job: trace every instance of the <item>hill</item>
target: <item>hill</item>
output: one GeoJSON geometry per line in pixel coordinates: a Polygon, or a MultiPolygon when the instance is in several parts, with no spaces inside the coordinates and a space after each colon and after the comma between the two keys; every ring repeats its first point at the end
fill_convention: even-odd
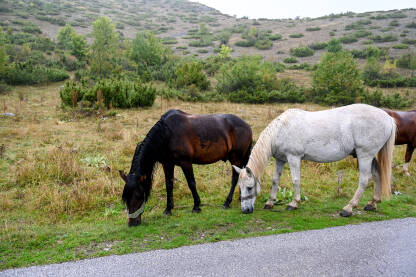
{"type": "Polygon", "coordinates": [[[24,0],[18,1],[0,0],[0,15],[2,28],[11,32],[33,33],[55,40],[59,29],[66,24],[71,24],[78,33],[89,36],[92,23],[100,16],[110,17],[121,35],[128,38],[134,38],[137,32],[150,31],[164,39],[164,43],[172,48],[176,54],[206,57],[213,54],[220,43],[226,42],[233,50],[232,56],[250,55],[259,54],[268,60],[281,62],[290,57],[295,56],[290,49],[302,46],[309,46],[316,51],[309,56],[296,58],[298,63],[314,63],[318,61],[326,42],[332,38],[338,38],[342,40],[344,48],[353,50],[363,49],[369,45],[374,45],[389,50],[389,56],[396,57],[416,49],[416,9],[336,14],[315,18],[285,19],[260,19],[236,18],[222,13],[204,5],[183,0],[131,0],[115,1],[111,0],[67,1],[24,0]]]}

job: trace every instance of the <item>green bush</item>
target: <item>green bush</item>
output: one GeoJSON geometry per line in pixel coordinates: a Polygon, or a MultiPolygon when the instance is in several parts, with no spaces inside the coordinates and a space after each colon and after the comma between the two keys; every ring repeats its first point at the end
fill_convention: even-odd
{"type": "Polygon", "coordinates": [[[367,20],[363,19],[356,22],[349,24],[345,26],[345,30],[354,30],[363,29],[365,25],[370,25],[372,23],[371,20],[367,20]]]}
{"type": "Polygon", "coordinates": [[[273,44],[273,42],[267,39],[263,39],[265,40],[257,40],[255,43],[255,47],[260,50],[266,50],[272,48],[273,44]]]}
{"type": "Polygon", "coordinates": [[[313,56],[314,54],[314,50],[306,46],[303,47],[293,48],[290,49],[290,54],[296,57],[304,57],[313,56]]]}
{"type": "Polygon", "coordinates": [[[409,107],[414,103],[408,97],[404,97],[397,93],[396,93],[392,95],[384,95],[380,90],[376,90],[372,92],[368,92],[363,93],[362,98],[362,102],[365,103],[375,106],[380,107],[386,107],[392,109],[400,109],[408,107],[409,107]]]}
{"type": "Polygon", "coordinates": [[[250,47],[255,45],[255,41],[253,40],[240,40],[239,42],[238,40],[235,44],[236,46],[243,47],[250,47]]]}
{"type": "Polygon", "coordinates": [[[341,42],[337,39],[334,38],[330,40],[327,45],[326,48],[328,52],[332,52],[332,53],[341,51],[342,50],[342,46],[341,42]]]}
{"type": "Polygon", "coordinates": [[[289,37],[292,38],[300,38],[304,36],[302,33],[297,33],[295,34],[290,34],[289,37]]]}
{"type": "Polygon", "coordinates": [[[350,53],[343,51],[339,51],[337,52],[330,52],[324,55],[321,59],[321,61],[313,76],[313,92],[312,90],[313,101],[316,102],[328,105],[339,104],[350,104],[355,102],[356,98],[362,91],[363,87],[358,66],[352,55],[350,53]]]}
{"type": "Polygon", "coordinates": [[[156,89],[149,85],[144,84],[139,80],[134,81],[110,79],[99,80],[92,88],[88,86],[87,82],[83,82],[79,83],[71,81],[67,81],[64,86],[60,91],[60,97],[63,105],[72,106],[82,101],[85,103],[96,103],[97,101],[103,101],[102,103],[105,107],[109,108],[113,107],[124,108],[143,107],[152,106],[155,100],[156,94],[156,89]],[[99,98],[100,95],[101,100],[99,98]]]}
{"type": "Polygon", "coordinates": [[[397,27],[401,25],[400,24],[397,20],[394,20],[390,22],[389,26],[397,27]]]}
{"type": "Polygon", "coordinates": [[[416,39],[404,39],[403,38],[402,43],[412,45],[416,44],[416,39]]]}
{"type": "Polygon", "coordinates": [[[306,31],[310,32],[322,30],[321,29],[320,27],[309,27],[305,29],[307,30],[306,31]]]}
{"type": "Polygon", "coordinates": [[[274,41],[282,39],[282,35],[280,34],[272,34],[268,36],[268,39],[274,41]]]}
{"type": "Polygon", "coordinates": [[[408,24],[405,26],[408,28],[416,28],[416,22],[412,22],[408,24]]]}
{"type": "Polygon", "coordinates": [[[398,49],[407,49],[410,47],[406,44],[397,44],[395,45],[391,48],[398,49]]]}
{"type": "Polygon", "coordinates": [[[397,61],[397,66],[401,68],[411,69],[412,67],[413,66],[411,65],[416,66],[416,53],[408,53],[400,57],[399,58],[397,61]]]}
{"type": "Polygon", "coordinates": [[[299,61],[294,57],[288,57],[284,59],[283,62],[286,63],[296,63],[299,61]]]}
{"type": "Polygon", "coordinates": [[[50,67],[46,67],[41,65],[34,65],[30,62],[18,63],[19,62],[14,62],[6,67],[0,79],[2,79],[10,85],[27,85],[40,84],[52,82],[62,81],[69,78],[68,74],[65,70],[50,67]]]}
{"type": "Polygon", "coordinates": [[[354,35],[348,34],[350,35],[344,35],[344,36],[339,38],[339,41],[344,44],[350,44],[358,41],[358,40],[354,35]]]}
{"type": "Polygon", "coordinates": [[[357,38],[360,38],[367,37],[373,34],[372,33],[371,31],[363,30],[358,30],[356,31],[355,31],[352,35],[357,38]]]}
{"type": "Polygon", "coordinates": [[[175,74],[168,82],[170,87],[179,89],[182,88],[186,88],[191,86],[195,86],[200,90],[206,90],[210,87],[210,83],[207,77],[203,71],[202,72],[203,67],[200,62],[186,62],[177,66],[175,74]]]}
{"type": "Polygon", "coordinates": [[[397,41],[398,40],[396,36],[392,34],[388,34],[384,35],[375,35],[368,37],[375,42],[380,43],[386,42],[390,42],[397,41]]]}
{"type": "Polygon", "coordinates": [[[325,42],[317,42],[315,43],[309,44],[308,47],[314,50],[321,50],[326,48],[327,47],[327,43],[325,42]]]}

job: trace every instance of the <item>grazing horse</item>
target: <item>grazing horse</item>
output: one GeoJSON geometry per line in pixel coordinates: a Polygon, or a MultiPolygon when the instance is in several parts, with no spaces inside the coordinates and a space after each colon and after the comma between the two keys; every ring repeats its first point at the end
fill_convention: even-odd
{"type": "Polygon", "coordinates": [[[396,120],[397,128],[397,133],[395,143],[397,145],[401,145],[405,144],[407,145],[405,157],[405,163],[403,166],[403,170],[406,176],[410,176],[409,171],[409,164],[414,150],[416,146],[416,110],[408,111],[394,111],[387,109],[382,109],[386,112],[396,120]]]}
{"type": "Polygon", "coordinates": [[[290,210],[296,209],[300,199],[300,168],[301,160],[306,160],[325,163],[338,161],[355,153],[359,162],[359,186],[349,204],[344,207],[341,213],[342,216],[351,216],[353,208],[356,207],[372,175],[375,181],[373,198],[364,209],[367,210],[376,210],[376,202],[380,202],[382,193],[388,197],[391,192],[391,167],[396,129],[396,125],[394,119],[380,109],[365,104],[356,104],[323,111],[311,112],[295,109],[291,109],[286,111],[272,121],[261,134],[253,149],[246,167],[242,169],[233,166],[239,174],[239,183],[241,195],[241,208],[243,213],[252,213],[257,193],[260,191],[260,177],[271,156],[277,159],[270,198],[264,208],[272,208],[275,200],[279,182],[285,163],[289,163],[294,189],[294,199],[286,209],[290,210]]]}
{"type": "MultiPolygon", "coordinates": [[[[153,173],[157,162],[161,163],[164,171],[167,195],[167,206],[164,214],[171,215],[171,210],[174,206],[173,197],[174,165],[181,166],[194,200],[193,212],[200,212],[200,198],[197,192],[193,171],[192,164],[210,164],[220,160],[229,161],[234,165],[241,167],[246,165],[252,146],[252,129],[243,119],[231,114],[199,115],[188,114],[179,110],[168,110],[150,130],[143,141],[136,148],[128,176],[120,170],[120,175],[126,183],[123,190],[122,199],[126,204],[128,210],[129,226],[135,226],[141,224],[141,216],[151,191],[153,173]]],[[[237,173],[233,171],[231,188],[223,207],[228,208],[231,202],[238,177],[237,173]]]]}

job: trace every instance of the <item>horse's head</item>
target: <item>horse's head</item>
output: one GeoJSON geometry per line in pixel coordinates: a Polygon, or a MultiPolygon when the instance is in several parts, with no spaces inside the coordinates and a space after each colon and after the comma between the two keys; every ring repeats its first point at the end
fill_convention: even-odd
{"type": "Polygon", "coordinates": [[[147,199],[146,193],[144,187],[144,183],[146,179],[146,175],[138,176],[134,174],[130,174],[126,175],[123,171],[119,171],[121,178],[125,181],[125,185],[123,190],[122,199],[125,203],[127,208],[129,221],[128,222],[128,226],[138,226],[141,222],[141,216],[144,211],[145,203],[147,199]]]}
{"type": "Polygon", "coordinates": [[[260,192],[260,180],[255,177],[250,168],[246,167],[246,168],[241,169],[233,165],[234,170],[239,174],[238,184],[240,188],[241,194],[241,209],[244,214],[252,213],[254,209],[254,205],[258,192],[260,192]]]}

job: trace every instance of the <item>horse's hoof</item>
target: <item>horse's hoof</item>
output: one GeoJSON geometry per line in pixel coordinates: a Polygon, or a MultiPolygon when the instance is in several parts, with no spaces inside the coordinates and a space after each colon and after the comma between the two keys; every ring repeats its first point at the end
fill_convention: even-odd
{"type": "Polygon", "coordinates": [[[376,208],[373,206],[369,204],[368,204],[364,207],[364,211],[376,211],[376,208]]]}
{"type": "Polygon", "coordinates": [[[172,215],[171,210],[167,210],[167,208],[163,213],[164,215],[168,215],[171,216],[172,215]]]}
{"type": "Polygon", "coordinates": [[[201,208],[197,207],[198,208],[193,208],[192,213],[200,213],[201,212],[201,208]]]}
{"type": "Polygon", "coordinates": [[[222,209],[229,209],[230,208],[229,204],[224,203],[222,207],[222,209]]]}
{"type": "Polygon", "coordinates": [[[288,211],[296,210],[297,208],[298,207],[294,207],[289,205],[286,207],[287,212],[288,211]]]}
{"type": "Polygon", "coordinates": [[[267,204],[265,204],[264,209],[272,209],[273,207],[273,205],[267,204]]]}
{"type": "Polygon", "coordinates": [[[352,214],[352,212],[348,212],[348,211],[343,210],[340,212],[340,216],[345,217],[350,217],[352,214]]]}

